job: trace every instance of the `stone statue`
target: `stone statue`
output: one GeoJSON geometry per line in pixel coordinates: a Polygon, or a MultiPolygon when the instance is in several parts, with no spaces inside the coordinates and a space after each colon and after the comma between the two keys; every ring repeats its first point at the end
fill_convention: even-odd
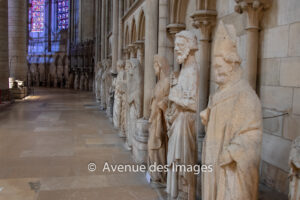
{"type": "Polygon", "coordinates": [[[215,76],[215,81],[218,86],[215,94],[210,97],[208,107],[200,113],[201,119],[206,129],[206,134],[203,145],[202,158],[202,164],[207,166],[212,165],[213,172],[202,173],[202,200],[228,200],[232,199],[257,200],[259,177],[259,167],[261,151],[262,133],[262,118],[260,101],[256,94],[247,81],[242,80],[242,69],[240,68],[241,60],[238,54],[236,43],[236,35],[235,28],[231,25],[225,25],[221,22],[217,28],[213,50],[213,68],[215,76]]]}
{"type": "Polygon", "coordinates": [[[89,77],[87,72],[85,72],[84,75],[84,90],[87,91],[89,90],[89,77]]]}
{"type": "Polygon", "coordinates": [[[124,63],[121,59],[117,64],[117,76],[115,86],[114,104],[113,109],[113,123],[116,128],[120,128],[121,126],[121,120],[122,102],[122,96],[125,92],[125,84],[126,84],[124,75],[125,75],[124,67],[124,63]]]}
{"type": "Polygon", "coordinates": [[[80,75],[79,89],[79,90],[83,91],[81,90],[84,90],[85,77],[84,72],[81,72],[80,75]]]}
{"type": "Polygon", "coordinates": [[[132,149],[133,135],[134,137],[135,131],[136,120],[142,117],[143,91],[143,77],[142,70],[140,65],[139,60],[133,58],[131,59],[126,61],[127,69],[128,67],[127,88],[127,100],[128,112],[127,110],[128,115],[126,117],[127,124],[127,128],[126,133],[127,131],[126,145],[128,149],[132,149]]]}
{"type": "Polygon", "coordinates": [[[102,63],[98,62],[96,68],[95,86],[96,94],[96,98],[97,102],[100,102],[101,94],[101,83],[102,71],[101,64],[102,63]]]}
{"type": "Polygon", "coordinates": [[[111,68],[111,64],[110,60],[106,60],[105,62],[106,68],[105,85],[106,108],[106,113],[109,118],[112,118],[112,114],[113,104],[112,105],[113,98],[112,100],[113,95],[112,90],[113,92],[112,85],[112,79],[111,68]]]}
{"type": "MultiPolygon", "coordinates": [[[[151,112],[149,120],[150,124],[149,130],[148,149],[148,165],[155,165],[155,163],[158,165],[166,165],[167,136],[167,129],[166,124],[165,113],[168,107],[168,98],[170,86],[169,79],[169,70],[170,68],[167,61],[164,57],[155,54],[154,59],[154,68],[156,76],[158,81],[154,89],[154,93],[151,102],[151,112]]],[[[151,179],[154,183],[166,184],[166,172],[152,171],[154,172],[149,172],[151,179]]]]}
{"type": "Polygon", "coordinates": [[[289,177],[290,181],[289,192],[289,200],[296,200],[300,199],[300,136],[298,136],[293,143],[291,149],[289,160],[289,164],[291,168],[290,171],[289,177]]]}
{"type": "Polygon", "coordinates": [[[168,132],[169,139],[168,143],[167,164],[169,168],[167,176],[167,192],[172,198],[185,199],[195,199],[195,176],[193,172],[181,170],[176,171],[176,166],[183,165],[187,167],[195,164],[195,159],[197,151],[196,146],[196,139],[195,126],[197,103],[198,92],[197,88],[198,84],[198,67],[195,58],[195,53],[197,50],[197,40],[195,34],[189,31],[181,31],[175,35],[175,49],[177,56],[177,62],[184,65],[183,66],[178,77],[172,75],[171,80],[171,85],[169,97],[168,97],[171,103],[170,109],[167,114],[167,118],[170,125],[168,132]]]}
{"type": "Polygon", "coordinates": [[[102,64],[102,68],[103,72],[102,70],[101,83],[101,96],[100,100],[101,100],[100,104],[100,108],[103,110],[107,109],[106,108],[106,91],[105,82],[108,71],[107,73],[107,66],[104,62],[103,60],[102,64]]]}
{"type": "Polygon", "coordinates": [[[78,90],[79,86],[79,75],[77,71],[75,71],[74,84],[74,89],[77,90],[78,90]]]}
{"type": "Polygon", "coordinates": [[[126,138],[127,136],[127,115],[129,108],[128,109],[127,99],[127,95],[128,91],[127,87],[128,83],[129,69],[129,65],[125,65],[124,72],[124,84],[122,89],[124,92],[121,96],[121,106],[120,123],[120,129],[119,136],[122,137],[126,138]]]}

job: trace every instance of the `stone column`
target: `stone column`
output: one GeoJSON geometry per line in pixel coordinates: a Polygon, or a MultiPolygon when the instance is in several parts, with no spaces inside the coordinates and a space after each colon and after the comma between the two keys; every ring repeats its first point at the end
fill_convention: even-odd
{"type": "Polygon", "coordinates": [[[101,17],[101,61],[105,59],[106,53],[105,45],[106,37],[106,26],[107,22],[106,19],[107,21],[106,14],[106,0],[102,0],[102,4],[101,17]]]}
{"type": "Polygon", "coordinates": [[[8,42],[9,40],[9,57],[10,77],[14,78],[19,80],[26,81],[27,74],[26,43],[26,33],[27,27],[26,23],[27,17],[26,10],[27,12],[26,5],[26,1],[14,0],[8,0],[8,33],[9,37],[8,42]]]}
{"type": "Polygon", "coordinates": [[[154,71],[153,64],[153,60],[154,56],[157,52],[158,44],[158,39],[157,35],[158,29],[158,0],[148,0],[146,1],[145,12],[145,31],[146,29],[145,38],[145,59],[144,82],[144,98],[143,115],[145,119],[148,119],[150,115],[150,102],[152,95],[152,91],[155,85],[156,81],[155,73],[154,71]]]}
{"type": "MultiPolygon", "coordinates": [[[[186,28],[185,24],[169,24],[167,27],[167,29],[173,40],[173,44],[175,41],[175,35],[179,32],[185,29],[186,28]]],[[[172,47],[173,49],[173,70],[174,72],[178,72],[180,71],[180,67],[176,60],[176,55],[174,46],[172,47]]]]}
{"type": "Polygon", "coordinates": [[[0,88],[1,92],[0,99],[2,100],[6,99],[8,92],[8,80],[9,76],[8,53],[8,0],[1,0],[0,3],[0,14],[1,12],[0,19],[0,42],[1,46],[0,51],[0,88]]]}
{"type": "Polygon", "coordinates": [[[113,0],[113,22],[112,39],[112,67],[111,71],[114,73],[117,73],[117,69],[118,51],[118,43],[119,25],[118,21],[119,19],[119,4],[118,0],[113,0]]]}
{"type": "Polygon", "coordinates": [[[212,29],[215,24],[217,12],[212,10],[197,10],[191,17],[193,20],[193,26],[199,29],[201,33],[201,36],[199,46],[199,58],[200,62],[199,75],[199,87],[198,106],[197,113],[196,130],[198,134],[199,143],[199,159],[201,155],[202,143],[204,136],[204,128],[201,122],[199,113],[207,107],[209,92],[210,63],[211,35],[212,29]]]}
{"type": "Polygon", "coordinates": [[[122,20],[123,14],[123,1],[120,0],[119,3],[119,28],[118,43],[118,60],[121,60],[122,58],[123,41],[123,24],[122,20]]]}
{"type": "Polygon", "coordinates": [[[172,42],[173,38],[168,35],[168,32],[166,28],[168,24],[169,9],[168,6],[168,0],[159,0],[159,19],[158,46],[158,54],[164,57],[168,60],[169,65],[172,66],[174,61],[174,57],[173,52],[174,52],[172,42]]]}
{"type": "Polygon", "coordinates": [[[263,11],[270,7],[270,0],[236,0],[237,4],[235,7],[235,11],[241,14],[242,13],[246,12],[247,14],[247,24],[246,29],[247,35],[246,48],[246,65],[244,73],[244,77],[246,77],[253,88],[256,89],[257,69],[258,46],[259,40],[258,41],[259,22],[263,15],[263,11]]]}

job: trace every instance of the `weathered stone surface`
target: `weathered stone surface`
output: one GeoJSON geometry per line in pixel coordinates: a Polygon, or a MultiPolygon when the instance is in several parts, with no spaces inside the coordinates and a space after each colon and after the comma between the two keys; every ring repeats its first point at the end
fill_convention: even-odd
{"type": "Polygon", "coordinates": [[[261,165],[261,172],[260,181],[267,186],[271,188],[275,188],[278,191],[282,193],[287,194],[288,192],[289,183],[288,178],[288,173],[264,161],[263,161],[261,165]]]}
{"type": "Polygon", "coordinates": [[[283,133],[284,138],[291,140],[293,140],[297,137],[300,136],[300,116],[292,115],[290,116],[286,116],[284,119],[284,123],[283,128],[284,126],[283,133]]]}
{"type": "Polygon", "coordinates": [[[287,26],[281,26],[265,30],[261,32],[261,46],[262,48],[261,52],[262,58],[287,57],[288,53],[288,44],[289,26],[285,25],[287,26]]]}
{"type": "Polygon", "coordinates": [[[294,89],[293,104],[293,113],[299,115],[300,115],[300,88],[296,88],[294,89]]]}
{"type": "Polygon", "coordinates": [[[273,58],[271,59],[260,59],[260,69],[258,73],[259,81],[261,85],[279,86],[280,80],[280,59],[273,58]]]}
{"type": "Polygon", "coordinates": [[[260,89],[260,97],[262,102],[262,106],[265,108],[273,109],[279,111],[287,111],[292,108],[293,89],[291,88],[283,87],[263,86],[260,89]]]}
{"type": "Polygon", "coordinates": [[[266,109],[264,109],[263,114],[263,115],[265,119],[263,121],[263,132],[266,133],[275,135],[280,136],[282,136],[283,122],[283,116],[278,117],[274,117],[272,116],[277,116],[282,114],[282,112],[278,112],[266,109]]]}
{"type": "Polygon", "coordinates": [[[290,58],[286,58],[282,59],[281,63],[280,72],[280,85],[283,86],[296,87],[300,87],[300,64],[299,66],[300,61],[300,57],[288,57],[290,58]]]}
{"type": "Polygon", "coordinates": [[[289,36],[289,56],[300,56],[300,36],[299,38],[300,32],[300,23],[295,23],[290,25],[289,36]]]}
{"type": "Polygon", "coordinates": [[[262,159],[267,162],[287,172],[289,171],[288,160],[289,153],[291,142],[291,141],[275,136],[268,134],[263,134],[262,153],[262,159]]]}
{"type": "Polygon", "coordinates": [[[278,7],[277,11],[278,13],[277,15],[278,25],[283,25],[295,22],[298,22],[300,17],[300,1],[296,0],[287,0],[289,1],[283,0],[278,0],[278,7]]]}

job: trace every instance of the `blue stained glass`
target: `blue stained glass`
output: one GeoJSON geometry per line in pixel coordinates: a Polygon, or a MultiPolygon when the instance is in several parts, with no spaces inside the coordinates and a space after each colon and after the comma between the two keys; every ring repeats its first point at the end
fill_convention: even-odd
{"type": "Polygon", "coordinates": [[[69,12],[68,1],[70,0],[58,0],[57,6],[57,10],[58,14],[57,12],[58,24],[58,28],[59,30],[68,29],[69,12]]]}
{"type": "Polygon", "coordinates": [[[45,17],[44,16],[45,0],[33,0],[31,1],[32,5],[31,10],[32,15],[31,20],[31,31],[34,32],[43,32],[44,30],[45,17]]]}

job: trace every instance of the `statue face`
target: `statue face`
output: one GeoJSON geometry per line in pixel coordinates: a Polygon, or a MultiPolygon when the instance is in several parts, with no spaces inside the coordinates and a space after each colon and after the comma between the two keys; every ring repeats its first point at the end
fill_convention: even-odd
{"type": "Polygon", "coordinates": [[[214,64],[213,64],[215,76],[215,80],[218,85],[223,85],[227,83],[230,79],[231,74],[233,69],[233,66],[225,61],[223,57],[219,56],[214,58],[214,64]]]}
{"type": "Polygon", "coordinates": [[[188,55],[190,50],[188,46],[187,45],[187,41],[182,37],[176,37],[175,42],[175,51],[177,55],[177,62],[180,64],[184,63],[184,62],[188,55]]]}

